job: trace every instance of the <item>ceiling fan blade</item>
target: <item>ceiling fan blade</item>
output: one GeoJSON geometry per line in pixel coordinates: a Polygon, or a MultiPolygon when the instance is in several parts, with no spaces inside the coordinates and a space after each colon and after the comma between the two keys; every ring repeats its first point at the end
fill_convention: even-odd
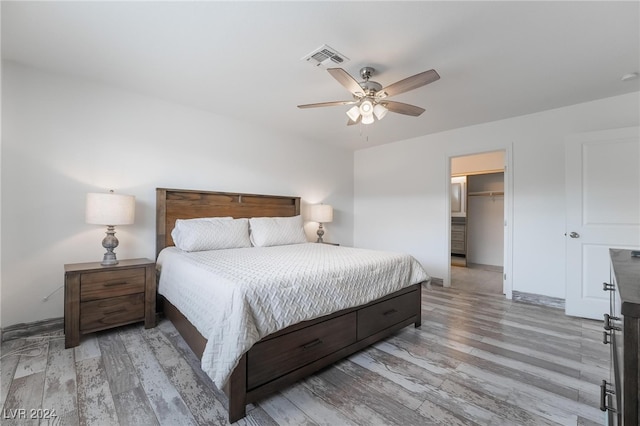
{"type": "Polygon", "coordinates": [[[422,108],[417,106],[394,101],[385,101],[381,103],[390,111],[401,114],[413,116],[419,116],[426,110],[422,108]]]}
{"type": "Polygon", "coordinates": [[[399,81],[388,86],[375,93],[377,97],[382,98],[392,96],[412,90],[438,80],[440,77],[436,71],[432,69],[412,76],[399,81]]]}
{"type": "Polygon", "coordinates": [[[357,103],[357,101],[353,100],[349,101],[336,101],[317,103],[310,104],[298,105],[298,108],[308,108],[323,107],[332,106],[349,105],[357,103]]]}
{"type": "Polygon", "coordinates": [[[330,68],[326,70],[341,84],[348,90],[353,94],[359,98],[363,97],[365,94],[362,87],[360,85],[355,79],[342,68],[330,68]]]}

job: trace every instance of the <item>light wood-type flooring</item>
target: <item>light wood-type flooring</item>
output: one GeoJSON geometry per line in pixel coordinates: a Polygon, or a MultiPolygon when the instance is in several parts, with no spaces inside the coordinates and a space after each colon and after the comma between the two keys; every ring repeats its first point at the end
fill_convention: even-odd
{"type": "MultiPolygon", "coordinates": [[[[584,425],[603,424],[604,415],[599,409],[599,382],[609,376],[607,347],[602,344],[602,322],[567,317],[561,310],[507,301],[500,295],[481,294],[435,287],[423,290],[423,320],[421,328],[408,327],[390,338],[342,361],[250,407],[246,418],[237,423],[244,425],[476,425],[584,425]]],[[[227,423],[226,399],[199,368],[198,362],[170,322],[162,320],[156,328],[145,330],[141,324],[85,336],[78,348],[65,350],[62,335],[7,341],[2,344],[1,387],[2,425],[38,424],[38,420],[9,420],[23,409],[27,416],[57,416],[39,424],[86,425],[214,425],[227,423]],[[25,344],[31,348],[13,353],[25,344]]]]}
{"type": "Polygon", "coordinates": [[[451,287],[460,290],[464,290],[482,293],[487,293],[503,295],[503,274],[502,267],[469,263],[465,266],[451,266],[451,287]]]}

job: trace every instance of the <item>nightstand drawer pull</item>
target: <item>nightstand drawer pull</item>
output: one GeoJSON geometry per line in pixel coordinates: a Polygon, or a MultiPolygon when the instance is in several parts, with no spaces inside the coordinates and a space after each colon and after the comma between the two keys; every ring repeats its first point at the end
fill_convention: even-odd
{"type": "Polygon", "coordinates": [[[118,281],[116,282],[106,282],[104,283],[104,287],[112,287],[116,286],[125,285],[129,282],[125,281],[118,281]]]}
{"type": "Polygon", "coordinates": [[[116,309],[111,311],[106,311],[108,310],[103,311],[104,314],[109,315],[117,314],[125,312],[127,312],[127,309],[121,308],[120,309],[116,309]]]}

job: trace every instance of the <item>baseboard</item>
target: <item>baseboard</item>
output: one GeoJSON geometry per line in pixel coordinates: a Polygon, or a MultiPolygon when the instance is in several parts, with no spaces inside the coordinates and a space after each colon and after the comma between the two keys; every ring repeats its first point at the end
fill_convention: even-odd
{"type": "Polygon", "coordinates": [[[544,306],[561,309],[565,310],[565,299],[535,294],[523,292],[515,291],[515,289],[512,293],[512,297],[513,301],[530,304],[544,306]]]}
{"type": "Polygon", "coordinates": [[[22,323],[13,325],[2,329],[1,334],[0,341],[4,341],[33,336],[41,334],[64,330],[64,318],[52,318],[50,319],[42,320],[30,323],[22,323]]]}
{"type": "Polygon", "coordinates": [[[504,270],[503,266],[494,265],[482,264],[468,262],[466,266],[470,269],[479,269],[483,270],[488,271],[503,273],[505,271],[504,270]]]}
{"type": "Polygon", "coordinates": [[[441,278],[431,277],[430,282],[433,286],[434,285],[438,286],[443,287],[443,279],[441,278]]]}
{"type": "MultiPolygon", "coordinates": [[[[565,310],[565,301],[564,299],[541,295],[516,291],[512,291],[512,300],[516,302],[531,304],[561,309],[565,310]]],[[[432,277],[431,280],[432,285],[443,287],[443,279],[432,277]]]]}

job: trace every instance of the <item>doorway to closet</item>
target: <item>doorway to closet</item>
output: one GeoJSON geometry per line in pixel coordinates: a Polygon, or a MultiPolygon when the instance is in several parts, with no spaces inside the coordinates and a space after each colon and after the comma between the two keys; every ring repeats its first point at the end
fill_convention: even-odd
{"type": "Polygon", "coordinates": [[[505,178],[504,174],[505,154],[504,150],[451,158],[451,243],[451,288],[484,293],[504,294],[504,244],[505,178]]]}

